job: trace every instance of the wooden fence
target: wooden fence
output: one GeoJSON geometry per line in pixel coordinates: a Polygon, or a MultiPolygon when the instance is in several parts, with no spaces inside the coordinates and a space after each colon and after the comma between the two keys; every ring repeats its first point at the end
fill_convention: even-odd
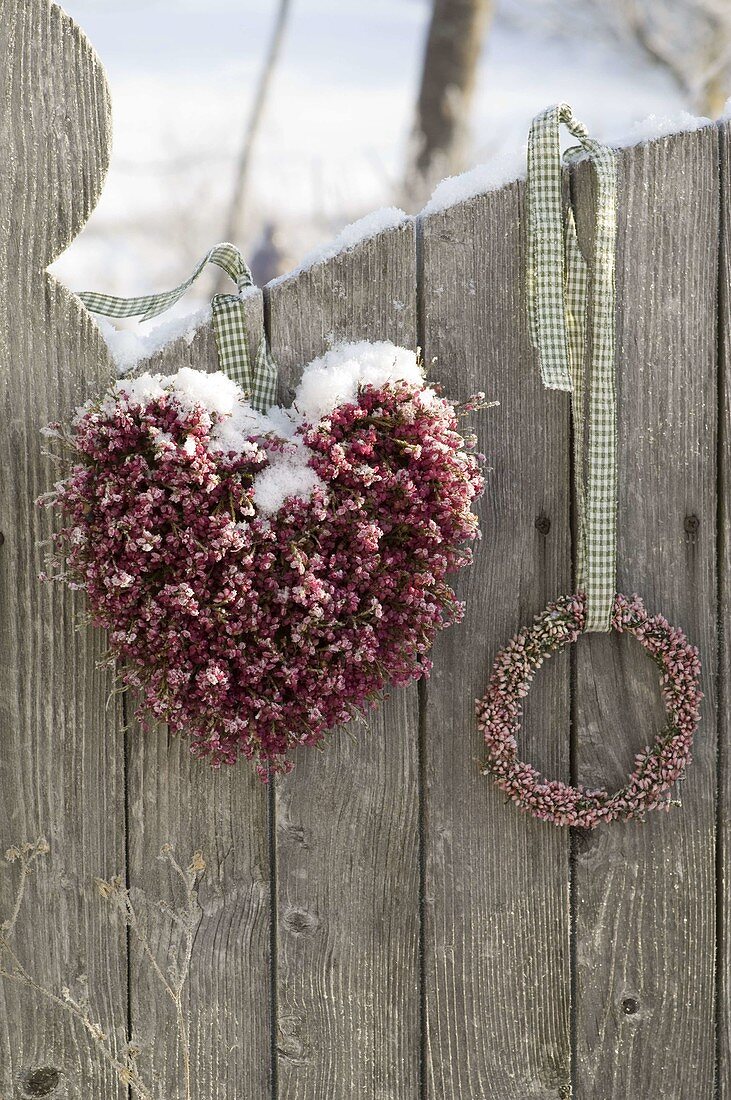
{"type": "MultiPolygon", "coordinates": [[[[80,32],[49,0],[0,0],[0,358],[2,385],[0,841],[4,847],[45,833],[52,851],[29,885],[15,940],[19,957],[43,987],[58,991],[87,974],[93,1014],[121,1044],[129,1028],[143,1038],[142,1066],[155,1065],[163,1100],[184,1096],[170,1004],[136,943],[99,897],[92,880],[122,872],[136,898],[167,888],[158,849],[170,840],[182,856],[199,847],[207,857],[188,991],[195,1100],[630,1100],[731,1100],[728,671],[722,632],[729,616],[730,322],[730,126],[726,122],[625,150],[620,156],[617,361],[620,415],[620,586],[683,627],[702,650],[706,696],[693,766],[682,788],[682,810],[588,833],[556,829],[522,816],[477,771],[482,748],[471,717],[497,648],[552,597],[571,590],[571,429],[568,397],[543,389],[527,336],[523,296],[523,185],[519,182],[388,231],[249,299],[252,330],[265,322],[275,355],[291,376],[333,338],[386,338],[438,358],[437,374],[455,399],[481,388],[502,404],[480,422],[491,471],[479,509],[483,535],[474,566],[456,584],[468,607],[465,622],[440,638],[430,682],[394,693],[356,740],[336,734],[325,753],[303,752],[292,775],[267,790],[243,766],[217,773],[190,759],[185,743],[125,726],[126,705],[97,663],[106,643],[97,631],[74,628],[84,601],[38,580],[50,521],[32,502],[55,478],[38,433],[102,387],[110,368],[107,350],[83,307],[44,270],[80,229],[99,196],[109,149],[108,99],[103,71],[80,32]]],[[[592,635],[542,673],[528,701],[525,754],[552,775],[618,783],[662,716],[655,677],[634,643],[592,635]]],[[[43,1096],[116,1100],[128,1093],[85,1028],[22,984],[0,980],[0,1099],[43,1096]]],[[[158,355],[154,368],[216,364],[212,335],[207,331],[158,355]]],[[[571,181],[581,224],[592,210],[591,172],[581,165],[571,181]]],[[[0,922],[12,901],[17,864],[0,870],[0,922]]],[[[161,921],[150,946],[163,959],[170,945],[161,921]]]]}

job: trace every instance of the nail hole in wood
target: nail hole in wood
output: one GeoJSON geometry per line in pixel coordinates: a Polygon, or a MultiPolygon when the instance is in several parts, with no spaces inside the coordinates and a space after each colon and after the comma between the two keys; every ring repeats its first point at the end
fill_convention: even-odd
{"type": "Polygon", "coordinates": [[[542,514],[535,519],[535,526],[539,533],[545,536],[549,533],[551,525],[550,519],[542,514]]]}
{"type": "Polygon", "coordinates": [[[686,533],[690,535],[694,535],[698,532],[700,525],[699,519],[696,515],[692,514],[686,516],[684,522],[684,528],[686,533]]]}
{"type": "Polygon", "coordinates": [[[628,997],[622,1000],[622,1011],[627,1015],[633,1015],[639,1010],[639,1003],[637,999],[633,997],[628,997]]]}
{"type": "Polygon", "coordinates": [[[0,546],[4,545],[5,537],[4,535],[1,531],[0,534],[0,546]]]}
{"type": "Polygon", "coordinates": [[[43,1097],[51,1095],[59,1086],[61,1079],[61,1071],[54,1067],[46,1066],[31,1070],[26,1074],[23,1084],[24,1093],[26,1097],[43,1097]]]}

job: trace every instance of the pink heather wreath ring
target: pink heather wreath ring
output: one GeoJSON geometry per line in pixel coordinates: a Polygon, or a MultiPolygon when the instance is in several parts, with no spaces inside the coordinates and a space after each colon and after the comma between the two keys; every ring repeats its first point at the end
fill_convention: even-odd
{"type": "Polygon", "coordinates": [[[584,629],[586,618],[586,596],[578,594],[558,599],[537,616],[532,626],[521,631],[496,657],[487,693],[476,705],[479,730],[484,733],[488,754],[482,773],[491,773],[496,784],[524,811],[553,824],[593,828],[602,823],[643,817],[647,810],[669,807],[670,801],[662,795],[682,776],[691,759],[692,739],[699,720],[701,666],[697,649],[688,643],[685,634],[660,615],[649,616],[640,597],[615,596],[611,625],[616,632],[633,634],[661,670],[660,685],[668,720],[651,745],[635,756],[635,768],[624,787],[612,795],[604,789],[590,789],[544,778],[534,767],[518,758],[516,737],[521,725],[521,699],[527,695],[532,677],[548,656],[577,641],[584,629]]]}

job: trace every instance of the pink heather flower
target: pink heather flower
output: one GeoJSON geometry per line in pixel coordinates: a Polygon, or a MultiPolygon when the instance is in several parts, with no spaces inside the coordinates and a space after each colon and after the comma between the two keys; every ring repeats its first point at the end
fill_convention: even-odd
{"type": "Polygon", "coordinates": [[[558,599],[535,619],[533,626],[514,637],[496,657],[487,695],[476,702],[477,728],[483,733],[488,753],[483,771],[492,775],[495,782],[521,809],[554,824],[593,828],[602,823],[617,819],[643,818],[648,809],[669,809],[670,801],[662,795],[683,775],[691,759],[693,736],[700,717],[700,683],[701,667],[697,649],[688,643],[683,631],[670,625],[662,615],[649,616],[640,597],[616,595],[611,624],[616,631],[633,634],[659,667],[661,691],[669,719],[652,744],[635,757],[635,769],[624,787],[615,793],[544,779],[531,765],[518,760],[517,735],[520,731],[521,711],[518,700],[526,695],[535,672],[552,653],[577,641],[584,629],[586,618],[586,599],[583,593],[558,599]]]}
{"type": "Polygon", "coordinates": [[[135,400],[118,387],[79,413],[63,439],[71,445],[76,463],[43,503],[56,509],[63,522],[55,537],[55,563],[71,585],[85,589],[94,622],[106,630],[124,682],[141,693],[141,717],[166,721],[172,731],[190,735],[193,751],[216,765],[249,758],[260,773],[288,769],[287,753],[294,745],[315,745],[333,728],[376,704],[388,683],[406,684],[430,672],[428,653],[437,631],[461,619],[462,609],[447,580],[472,559],[467,544],[479,536],[471,506],[483,486],[478,460],[459,433],[455,408],[436,392],[402,380],[377,387],[367,385],[315,423],[300,422],[292,441],[255,432],[225,449],[227,416],[161,387],[135,400]],[[256,475],[290,460],[297,448],[306,452],[305,471],[312,491],[263,508],[255,496],[256,475]]]}

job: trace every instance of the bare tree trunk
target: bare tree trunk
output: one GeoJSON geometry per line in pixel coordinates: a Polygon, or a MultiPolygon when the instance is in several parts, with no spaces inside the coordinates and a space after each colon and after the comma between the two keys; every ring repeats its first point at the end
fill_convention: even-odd
{"type": "Polygon", "coordinates": [[[254,147],[264,110],[268,93],[281,49],[292,0],[280,0],[279,6],[269,45],[268,52],[261,71],[257,88],[237,164],[231,201],[224,239],[235,244],[242,239],[247,190],[254,147]]]}
{"type": "Polygon", "coordinates": [[[464,169],[468,115],[474,91],[480,53],[492,8],[492,0],[434,0],[432,15],[423,65],[421,85],[417,105],[412,150],[405,183],[405,201],[412,206],[421,204],[433,186],[441,177],[464,169]]]}

